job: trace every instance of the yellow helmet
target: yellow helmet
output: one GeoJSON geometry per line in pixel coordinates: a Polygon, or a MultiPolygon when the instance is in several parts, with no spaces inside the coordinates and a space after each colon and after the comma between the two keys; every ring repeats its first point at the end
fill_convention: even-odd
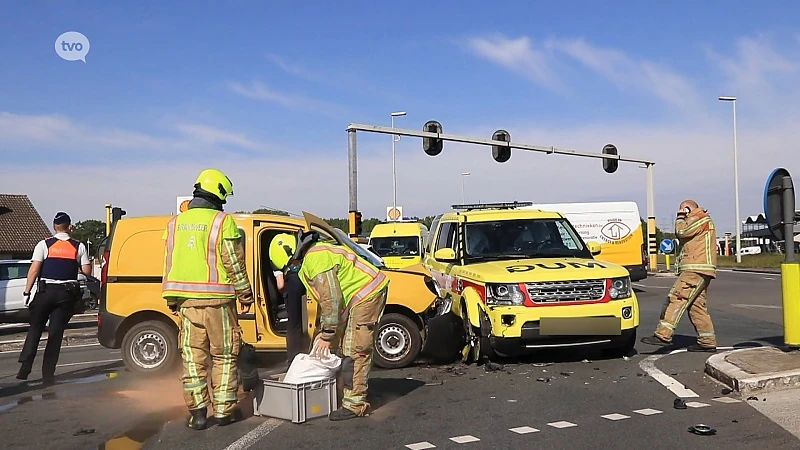
{"type": "Polygon", "coordinates": [[[297,249],[297,239],[295,235],[286,233],[276,234],[271,241],[269,247],[269,256],[270,260],[277,269],[282,270],[287,264],[297,249]]]}
{"type": "Polygon", "coordinates": [[[228,196],[233,194],[233,185],[231,181],[224,173],[216,169],[211,168],[201,171],[196,180],[194,186],[195,189],[201,189],[215,196],[224,202],[228,196]]]}

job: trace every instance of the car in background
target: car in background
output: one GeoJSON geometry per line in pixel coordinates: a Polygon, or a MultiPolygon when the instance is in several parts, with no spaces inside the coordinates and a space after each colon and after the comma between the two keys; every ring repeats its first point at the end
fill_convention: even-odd
{"type": "MultiPolygon", "coordinates": [[[[28,260],[0,260],[0,323],[27,323],[29,319],[29,311],[25,303],[24,293],[27,277],[32,261],[28,260]]],[[[100,283],[98,279],[92,276],[87,276],[79,274],[78,279],[82,292],[82,299],[87,306],[86,312],[97,309],[100,290],[100,283]]],[[[36,286],[31,290],[32,298],[36,291],[36,286]]]]}

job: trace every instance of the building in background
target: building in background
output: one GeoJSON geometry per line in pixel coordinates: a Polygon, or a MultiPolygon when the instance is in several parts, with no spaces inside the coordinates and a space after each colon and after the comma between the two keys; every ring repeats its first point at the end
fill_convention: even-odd
{"type": "Polygon", "coordinates": [[[53,234],[26,195],[6,194],[0,194],[0,259],[31,259],[34,248],[39,241],[49,237],[53,234]]]}

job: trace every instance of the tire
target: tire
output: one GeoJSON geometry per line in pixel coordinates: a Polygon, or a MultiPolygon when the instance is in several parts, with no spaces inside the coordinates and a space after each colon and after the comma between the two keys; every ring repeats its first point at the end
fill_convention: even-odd
{"type": "Polygon", "coordinates": [[[126,333],[122,343],[122,358],[127,368],[135,373],[150,375],[159,375],[169,371],[176,365],[180,357],[179,355],[177,330],[172,326],[158,320],[150,320],[135,325],[126,333]]]}
{"type": "Polygon", "coordinates": [[[380,367],[388,369],[393,369],[407,367],[417,358],[422,346],[422,337],[418,325],[410,318],[405,315],[396,313],[389,313],[382,316],[374,336],[374,352],[375,364],[380,367]]]}

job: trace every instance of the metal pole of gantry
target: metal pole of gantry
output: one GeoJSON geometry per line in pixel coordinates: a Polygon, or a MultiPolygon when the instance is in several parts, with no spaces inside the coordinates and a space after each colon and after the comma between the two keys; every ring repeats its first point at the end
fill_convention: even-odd
{"type": "Polygon", "coordinates": [[[651,271],[657,271],[657,246],[655,234],[655,218],[653,173],[655,162],[641,159],[625,157],[615,154],[583,152],[571,149],[557,148],[553,146],[541,146],[515,143],[497,140],[406,129],[374,125],[351,123],[347,128],[349,139],[350,189],[350,204],[351,216],[357,209],[356,190],[357,176],[356,140],[355,135],[357,131],[425,138],[489,146],[508,147],[507,148],[551,154],[557,154],[602,159],[608,159],[645,165],[647,170],[648,226],[648,243],[650,267],[651,271]]]}

